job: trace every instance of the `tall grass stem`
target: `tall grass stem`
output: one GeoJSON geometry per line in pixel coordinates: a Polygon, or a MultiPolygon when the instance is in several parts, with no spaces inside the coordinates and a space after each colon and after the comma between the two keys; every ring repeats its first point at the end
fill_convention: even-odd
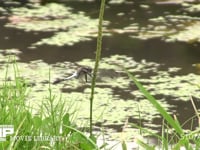
{"type": "Polygon", "coordinates": [[[97,73],[99,65],[100,57],[101,59],[102,43],[102,28],[103,20],[104,12],[105,4],[105,0],[101,0],[101,4],[99,16],[98,33],[97,41],[96,54],[95,63],[93,75],[91,86],[90,104],[90,137],[92,137],[92,130],[93,130],[92,128],[93,112],[92,113],[93,109],[93,106],[94,92],[96,81],[97,73]]]}

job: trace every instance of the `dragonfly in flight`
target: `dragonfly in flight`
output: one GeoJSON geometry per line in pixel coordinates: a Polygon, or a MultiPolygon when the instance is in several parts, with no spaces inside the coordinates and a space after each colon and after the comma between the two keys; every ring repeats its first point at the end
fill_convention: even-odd
{"type": "Polygon", "coordinates": [[[85,77],[85,81],[87,82],[87,78],[88,76],[92,77],[92,68],[85,66],[81,66],[83,67],[79,67],[76,72],[74,72],[71,76],[64,78],[55,80],[53,83],[53,84],[57,84],[63,81],[69,80],[73,78],[79,79],[80,78],[85,77]]]}

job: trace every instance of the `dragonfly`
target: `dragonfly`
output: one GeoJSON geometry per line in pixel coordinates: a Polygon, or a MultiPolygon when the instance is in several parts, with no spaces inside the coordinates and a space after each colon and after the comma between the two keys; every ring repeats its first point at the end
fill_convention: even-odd
{"type": "Polygon", "coordinates": [[[85,82],[87,82],[87,80],[88,76],[92,77],[92,68],[87,66],[82,66],[78,68],[77,71],[74,72],[71,76],[64,78],[55,80],[53,83],[53,84],[57,84],[63,81],[69,80],[74,78],[78,79],[83,77],[84,75],[85,79],[85,82]]]}

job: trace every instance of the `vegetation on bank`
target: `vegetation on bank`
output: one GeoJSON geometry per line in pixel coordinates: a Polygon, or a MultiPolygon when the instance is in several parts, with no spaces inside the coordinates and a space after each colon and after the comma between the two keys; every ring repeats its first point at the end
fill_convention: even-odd
{"type": "MultiPolygon", "coordinates": [[[[1,125],[13,125],[15,130],[14,134],[6,137],[8,139],[4,142],[0,142],[0,149],[4,150],[11,149],[76,149],[74,150],[82,149],[86,150],[93,149],[108,149],[106,139],[102,145],[97,145],[98,134],[89,135],[86,129],[81,129],[75,124],[76,120],[72,122],[73,114],[68,112],[65,106],[65,102],[61,97],[51,91],[51,82],[50,81],[47,95],[42,101],[44,102],[39,107],[37,114],[33,114],[31,105],[27,104],[27,96],[31,91],[29,86],[24,79],[20,78],[20,69],[19,71],[16,62],[10,64],[8,63],[7,67],[13,67],[15,71],[14,80],[8,80],[8,72],[5,72],[5,80],[1,83],[0,100],[0,113],[1,111],[0,122],[1,125]]],[[[158,144],[145,142],[140,138],[136,138],[135,141],[138,145],[138,147],[148,149],[154,149],[159,148],[163,150],[172,149],[179,149],[184,147],[188,150],[196,149],[200,149],[199,127],[192,131],[185,131],[175,116],[173,118],[143,86],[137,79],[124,68],[124,70],[130,78],[134,82],[141,92],[157,110],[163,116],[162,135],[152,133],[144,128],[140,125],[129,123],[132,127],[140,129],[142,137],[146,133],[150,134],[154,138],[158,140],[158,144]]],[[[196,117],[199,120],[199,114],[192,99],[191,99],[196,115],[191,117],[188,121],[193,122],[196,117]]],[[[126,141],[122,141],[121,145],[124,150],[128,149],[126,141]]],[[[49,74],[49,82],[50,80],[50,71],[49,74]]]]}

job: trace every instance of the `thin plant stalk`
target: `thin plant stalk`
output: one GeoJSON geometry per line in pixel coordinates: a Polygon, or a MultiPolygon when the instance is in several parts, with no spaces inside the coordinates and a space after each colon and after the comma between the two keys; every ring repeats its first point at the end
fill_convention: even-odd
{"type": "Polygon", "coordinates": [[[198,119],[198,126],[200,126],[200,117],[198,111],[192,97],[191,95],[190,100],[194,109],[196,115],[198,119]]]}
{"type": "Polygon", "coordinates": [[[105,4],[105,0],[101,0],[101,4],[99,16],[98,32],[97,43],[96,54],[95,63],[93,75],[91,86],[90,104],[90,137],[92,137],[92,129],[93,131],[92,126],[93,128],[92,123],[93,111],[92,113],[93,107],[94,91],[95,86],[96,82],[96,78],[99,65],[100,58],[101,58],[102,42],[102,27],[104,12],[105,4]]]}

